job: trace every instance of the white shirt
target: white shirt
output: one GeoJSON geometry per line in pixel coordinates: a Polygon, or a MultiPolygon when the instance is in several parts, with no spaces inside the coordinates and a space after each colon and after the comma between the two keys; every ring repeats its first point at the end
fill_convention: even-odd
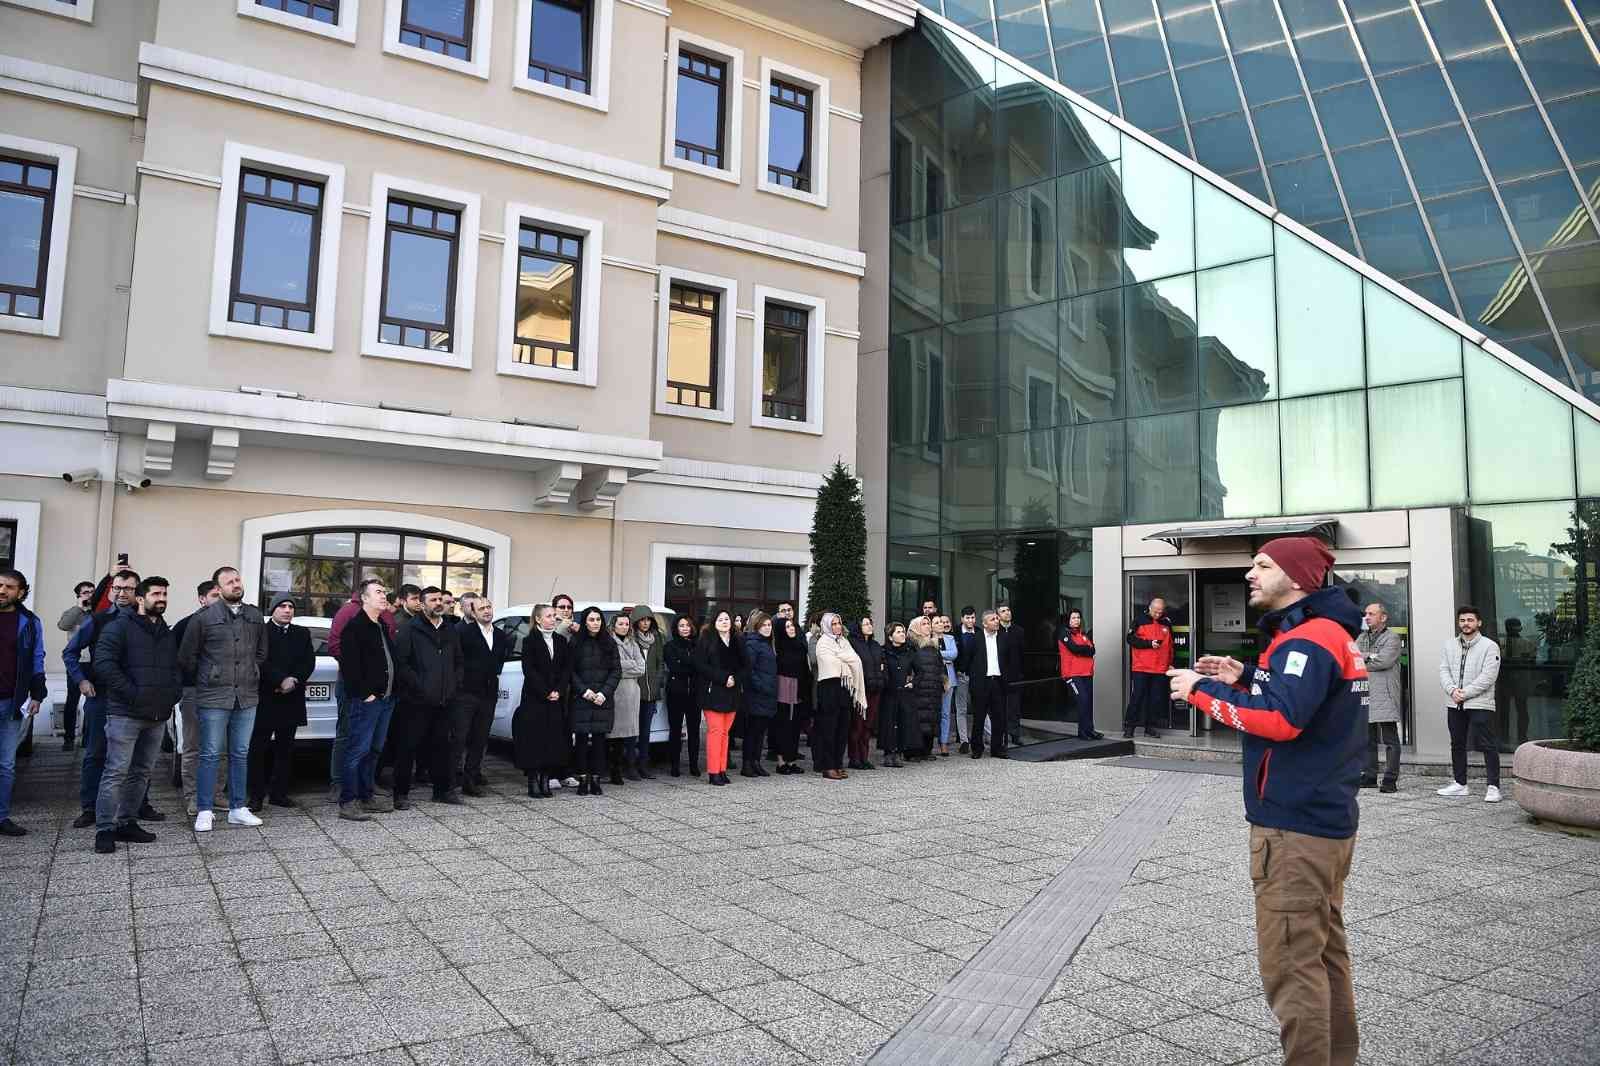
{"type": "Polygon", "coordinates": [[[548,653],[553,662],[554,654],[554,643],[553,645],[554,630],[548,630],[540,629],[538,631],[543,638],[546,645],[548,653]]]}
{"type": "Polygon", "coordinates": [[[485,644],[492,650],[494,646],[492,624],[486,624],[479,622],[478,627],[483,637],[485,644]]]}
{"type": "Polygon", "coordinates": [[[987,656],[987,677],[997,677],[1001,675],[998,650],[998,632],[990,632],[985,629],[984,634],[987,656]]]}

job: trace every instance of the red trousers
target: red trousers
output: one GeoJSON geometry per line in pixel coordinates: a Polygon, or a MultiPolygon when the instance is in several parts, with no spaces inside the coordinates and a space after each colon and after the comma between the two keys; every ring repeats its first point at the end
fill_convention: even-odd
{"type": "Polygon", "coordinates": [[[729,745],[730,734],[737,712],[725,712],[710,710],[703,710],[702,715],[707,724],[706,747],[706,769],[708,774],[725,773],[728,765],[729,745]]]}

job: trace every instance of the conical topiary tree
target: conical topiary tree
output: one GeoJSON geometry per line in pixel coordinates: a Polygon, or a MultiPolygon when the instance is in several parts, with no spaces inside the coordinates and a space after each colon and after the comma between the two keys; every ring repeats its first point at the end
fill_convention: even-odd
{"type": "Polygon", "coordinates": [[[1565,704],[1566,724],[1569,744],[1574,750],[1600,752],[1600,624],[1591,623],[1568,686],[1565,704]]]}
{"type": "Polygon", "coordinates": [[[871,607],[866,578],[866,522],[860,482],[841,461],[836,461],[819,490],[810,537],[812,561],[808,599],[805,609],[808,618],[826,611],[837,611],[848,625],[869,614],[871,607]]]}

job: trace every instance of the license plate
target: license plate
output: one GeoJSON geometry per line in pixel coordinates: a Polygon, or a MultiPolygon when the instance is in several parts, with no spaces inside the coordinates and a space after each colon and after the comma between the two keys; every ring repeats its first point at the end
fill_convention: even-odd
{"type": "Polygon", "coordinates": [[[328,701],[331,697],[331,686],[327,683],[311,683],[306,686],[305,694],[309,701],[328,701]]]}

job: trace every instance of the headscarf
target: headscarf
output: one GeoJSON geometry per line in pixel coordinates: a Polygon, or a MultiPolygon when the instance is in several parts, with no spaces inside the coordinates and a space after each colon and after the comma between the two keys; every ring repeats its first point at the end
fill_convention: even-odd
{"type": "Polygon", "coordinates": [[[834,612],[827,612],[822,615],[820,622],[822,633],[818,640],[819,661],[825,646],[828,652],[838,659],[841,667],[840,678],[846,690],[850,695],[858,713],[864,713],[867,706],[867,697],[864,668],[861,660],[851,643],[847,635],[835,636],[832,630],[833,623],[838,620],[843,628],[842,619],[834,612]]]}

